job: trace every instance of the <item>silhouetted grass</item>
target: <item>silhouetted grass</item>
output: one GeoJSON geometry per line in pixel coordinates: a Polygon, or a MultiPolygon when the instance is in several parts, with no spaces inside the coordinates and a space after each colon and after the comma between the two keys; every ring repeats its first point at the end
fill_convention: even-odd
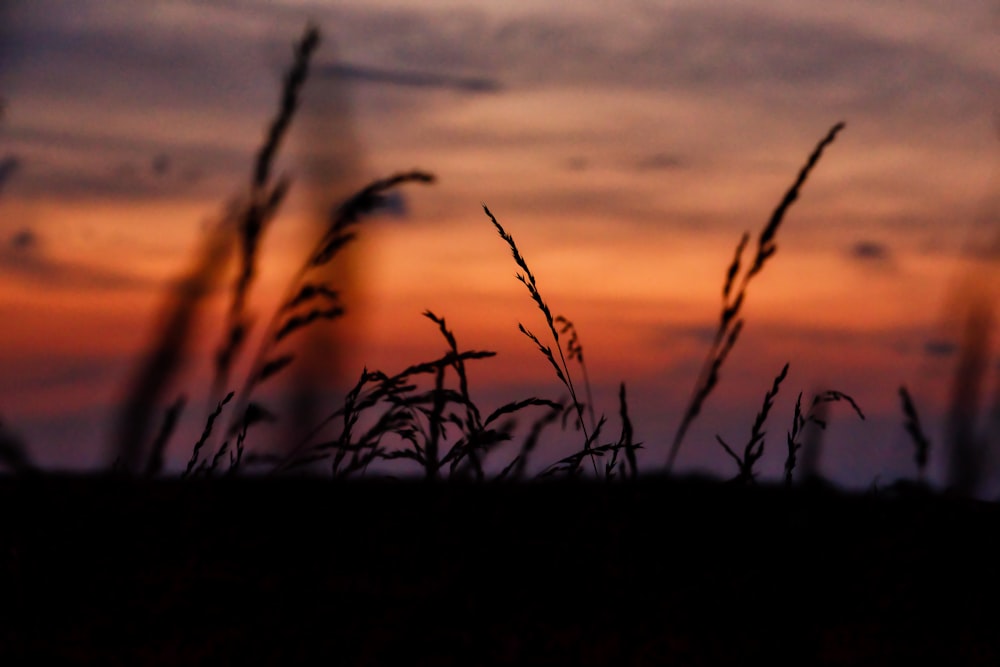
{"type": "Polygon", "coordinates": [[[817,414],[821,408],[828,404],[838,402],[847,402],[862,421],[866,418],[853,398],[842,392],[835,390],[828,390],[814,396],[807,412],[802,413],[802,393],[797,396],[793,417],[792,426],[786,438],[788,452],[784,468],[786,485],[791,485],[794,471],[797,460],[797,452],[802,447],[799,441],[806,426],[811,423],[820,429],[825,429],[827,425],[826,421],[817,414]]]}
{"type": "Polygon", "coordinates": [[[757,461],[762,457],[764,449],[764,432],[763,428],[781,384],[787,376],[789,365],[786,363],[774,381],[772,388],[766,393],[762,407],[758,413],[753,424],[750,437],[741,456],[734,452],[730,447],[720,436],[716,436],[717,441],[735,461],[738,467],[738,474],[733,480],[742,483],[752,483],[756,476],[753,468],[757,461]]]}
{"type": "Polygon", "coordinates": [[[168,306],[164,325],[147,357],[140,365],[128,389],[119,421],[114,457],[116,468],[128,472],[134,471],[143,455],[154,411],[189,344],[189,332],[203,299],[219,281],[235,241],[239,246],[240,266],[233,287],[225,337],[216,354],[212,396],[219,396],[228,382],[229,371],[247,336],[249,325],[245,304],[256,269],[257,253],[264,230],[275,216],[288,190],[289,178],[274,180],[271,175],[276,154],[292,119],[307,72],[309,60],[319,41],[319,29],[308,25],[296,48],[294,61],[286,76],[279,111],[271,123],[256,158],[248,194],[231,202],[222,219],[208,234],[189,274],[180,285],[174,302],[168,306]]]}
{"type": "Polygon", "coordinates": [[[904,428],[910,436],[915,446],[915,461],[918,472],[918,481],[923,482],[925,478],[926,467],[930,448],[930,442],[923,430],[918,414],[911,397],[905,386],[900,386],[899,391],[903,412],[905,417],[904,428]]]}
{"type": "Polygon", "coordinates": [[[200,456],[201,450],[211,436],[215,422],[221,414],[224,408],[233,399],[233,393],[229,392],[218,404],[215,410],[208,416],[203,433],[192,449],[192,453],[182,477],[197,473],[198,469],[196,467],[200,456]]]}
{"type": "Polygon", "coordinates": [[[273,179],[274,161],[297,108],[308,71],[309,61],[319,42],[319,30],[311,25],[305,31],[295,50],[294,62],[286,75],[279,110],[267,129],[265,140],[258,152],[246,201],[242,202],[238,225],[240,266],[232,290],[232,299],[228,317],[228,332],[217,353],[213,394],[218,395],[226,384],[231,366],[245,339],[250,325],[246,311],[246,301],[256,270],[258,250],[265,230],[275,216],[289,189],[290,182],[287,177],[273,179]]]}
{"type": "Polygon", "coordinates": [[[35,471],[35,467],[30,458],[27,449],[21,439],[8,431],[4,424],[0,421],[0,463],[16,474],[23,474],[35,471]]]}
{"type": "Polygon", "coordinates": [[[739,317],[750,281],[761,271],[766,263],[777,251],[776,235],[788,209],[796,200],[805,182],[827,146],[832,143],[845,124],[841,122],[833,126],[812,152],[793,183],[758,236],[757,249],[752,263],[744,273],[740,273],[742,255],[749,241],[749,234],[744,234],[737,246],[736,252],[725,277],[722,295],[722,308],[718,328],[689,402],[671,445],[666,464],[666,471],[671,471],[678,452],[688,429],[700,412],[705,401],[718,383],[720,369],[739,336],[743,326],[743,319],[739,317]]]}
{"type": "Polygon", "coordinates": [[[331,214],[327,227],[288,284],[278,307],[264,328],[262,340],[251,362],[250,370],[239,392],[234,413],[238,418],[230,422],[230,434],[243,422],[247,420],[250,410],[272,412],[250,401],[254,390],[268,379],[278,374],[296,359],[293,352],[279,353],[278,348],[286,339],[316,323],[328,322],[340,318],[345,312],[339,300],[339,292],[331,286],[311,279],[312,272],[331,263],[355,238],[355,227],[370,213],[383,203],[387,193],[398,186],[408,183],[434,183],[434,175],[425,172],[414,170],[374,181],[351,197],[331,214]]]}
{"type": "Polygon", "coordinates": [[[186,404],[186,397],[182,395],[169,407],[165,414],[161,428],[153,443],[145,471],[146,477],[153,477],[161,473],[164,463],[164,454],[167,445],[176,427],[179,418],[186,404]]]}
{"type": "MultiPolygon", "coordinates": [[[[533,342],[552,367],[558,379],[567,389],[578,419],[577,423],[584,436],[583,452],[569,460],[572,464],[568,470],[572,475],[576,473],[583,458],[590,457],[596,475],[597,466],[594,456],[590,452],[600,426],[591,424],[589,430],[584,418],[584,406],[578,396],[561,344],[555,318],[537,288],[537,281],[520,252],[512,236],[508,234],[484,203],[482,207],[500,236],[508,245],[516,264],[522,269],[524,273],[517,273],[516,278],[525,286],[544,317],[559,357],[558,363],[551,347],[542,343],[536,335],[519,323],[519,330],[533,342]]],[[[575,355],[582,365],[582,349],[578,346],[575,328],[570,322],[564,327],[564,331],[572,330],[571,341],[575,344],[570,353],[572,359],[575,355]]],[[[562,323],[569,322],[561,317],[562,323]]]]}
{"type": "Polygon", "coordinates": [[[948,484],[951,489],[963,495],[974,495],[982,484],[990,453],[988,449],[988,434],[980,432],[978,428],[980,402],[984,392],[990,362],[991,342],[990,338],[994,327],[996,305],[981,295],[975,295],[962,321],[957,363],[955,368],[947,417],[946,433],[949,440],[948,457],[948,484]]]}

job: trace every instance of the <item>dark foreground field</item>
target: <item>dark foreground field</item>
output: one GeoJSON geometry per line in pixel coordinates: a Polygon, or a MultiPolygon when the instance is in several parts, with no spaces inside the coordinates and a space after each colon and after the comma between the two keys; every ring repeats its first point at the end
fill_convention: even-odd
{"type": "Polygon", "coordinates": [[[880,494],[854,497],[816,490],[740,489],[698,480],[655,480],[610,486],[595,484],[471,485],[370,482],[341,484],[301,479],[137,483],[104,479],[46,477],[0,480],[0,623],[0,665],[55,657],[61,662],[115,664],[269,663],[451,665],[500,664],[746,664],[783,657],[802,665],[999,664],[1000,507],[937,496],[880,494]]]}

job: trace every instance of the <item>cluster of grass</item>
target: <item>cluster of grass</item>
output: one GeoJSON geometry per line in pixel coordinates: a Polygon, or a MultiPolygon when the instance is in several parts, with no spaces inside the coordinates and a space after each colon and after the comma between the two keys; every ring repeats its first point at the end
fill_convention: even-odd
{"type": "MultiPolygon", "coordinates": [[[[516,449],[495,479],[521,479],[547,428],[573,429],[581,436],[578,450],[544,468],[540,475],[624,479],[638,476],[638,452],[644,444],[635,440],[624,381],[619,388],[618,433],[611,436],[608,418],[594,404],[581,341],[573,322],[551,310],[525,257],[513,237],[484,203],[483,211],[511,253],[521,282],[544,319],[544,333],[539,336],[523,324],[517,326],[548,364],[566,398],[558,400],[532,396],[484,410],[471,396],[467,365],[495,355],[491,350],[463,350],[444,318],[428,311],[423,314],[447,342],[447,354],[391,373],[365,368],[342,402],[297,443],[284,443],[281,456],[254,442],[254,425],[281,417],[258,397],[260,387],[298,361],[290,342],[307,328],[327,325],[345,315],[337,286],[313,277],[318,269],[338,260],[366,220],[397,187],[434,183],[433,174],[418,170],[398,173],[370,183],[331,212],[325,229],[290,280],[278,307],[263,327],[258,348],[249,357],[249,371],[239,384],[231,380],[253,326],[249,311],[261,245],[292,184],[287,175],[276,175],[276,160],[299,103],[320,34],[316,27],[308,27],[295,49],[294,60],[285,77],[280,105],[257,152],[247,192],[232,203],[225,217],[210,231],[156,344],[138,369],[120,419],[114,469],[153,477],[163,472],[166,449],[189,403],[183,394],[168,403],[165,392],[185,349],[196,308],[223,272],[233,247],[239,258],[223,335],[216,352],[210,404],[202,435],[193,446],[182,477],[229,475],[248,470],[273,474],[321,469],[338,478],[365,474],[373,463],[406,459],[427,479],[454,478],[486,479],[485,457],[512,441],[516,449]],[[530,427],[517,430],[518,418],[530,417],[530,427]]],[[[786,215],[827,148],[845,127],[837,122],[817,144],[757,238],[753,258],[743,263],[751,234],[744,234],[724,275],[718,327],[671,445],[664,470],[670,473],[686,434],[719,382],[721,371],[744,326],[743,313],[749,286],[776,253],[776,236],[786,215]]],[[[788,369],[786,364],[767,393],[741,454],[718,436],[718,442],[736,463],[736,482],[753,483],[764,448],[765,424],[788,369]]],[[[804,411],[800,393],[786,438],[785,481],[791,483],[805,427],[826,427],[817,410],[822,404],[844,401],[864,420],[863,412],[849,395],[833,390],[816,395],[804,411]]],[[[916,444],[919,479],[924,478],[929,445],[908,392],[900,388],[908,430],[916,444]]],[[[0,456],[18,470],[27,467],[21,445],[5,435],[0,441],[0,456]]]]}

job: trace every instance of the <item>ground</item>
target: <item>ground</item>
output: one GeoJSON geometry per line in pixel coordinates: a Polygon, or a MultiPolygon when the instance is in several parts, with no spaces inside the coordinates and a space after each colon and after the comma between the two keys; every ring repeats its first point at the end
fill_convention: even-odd
{"type": "Polygon", "coordinates": [[[707,480],[652,479],[630,484],[569,483],[511,484],[336,483],[312,479],[247,479],[135,482],[117,478],[42,477],[1,479],[0,665],[49,658],[81,664],[307,663],[441,665],[503,664],[712,665],[790,658],[803,665],[934,663],[1000,665],[1000,640],[993,620],[1000,587],[1000,548],[992,538],[1000,522],[1000,506],[919,492],[848,495],[827,489],[739,488],[707,480]]]}

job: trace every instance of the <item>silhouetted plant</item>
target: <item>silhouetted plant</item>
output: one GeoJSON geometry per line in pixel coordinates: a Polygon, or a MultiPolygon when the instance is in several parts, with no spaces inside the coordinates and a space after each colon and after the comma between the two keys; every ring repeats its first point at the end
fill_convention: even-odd
{"type": "Polygon", "coordinates": [[[159,432],[153,443],[145,472],[147,477],[154,477],[161,472],[164,462],[164,453],[169,440],[175,429],[179,418],[186,403],[186,397],[181,394],[168,409],[165,414],[163,423],[159,432]]]}
{"type": "Polygon", "coordinates": [[[610,480],[613,476],[613,472],[618,459],[618,452],[623,450],[628,468],[624,473],[631,479],[636,479],[638,475],[638,469],[636,455],[636,450],[642,448],[642,443],[633,443],[633,427],[628,412],[625,383],[621,382],[619,389],[619,412],[622,425],[622,432],[618,442],[619,447],[614,449],[611,460],[606,467],[606,478],[610,480]]]}
{"type": "Polygon", "coordinates": [[[751,430],[751,435],[746,445],[742,456],[738,455],[718,434],[715,438],[724,449],[735,461],[738,467],[738,474],[732,481],[748,484],[754,482],[756,475],[754,471],[754,465],[762,457],[764,450],[764,440],[765,432],[763,428],[781,384],[787,375],[790,364],[786,363],[774,381],[772,387],[765,395],[762,409],[758,412],[751,430]]]}
{"type": "Polygon", "coordinates": [[[312,56],[319,43],[320,36],[317,27],[308,26],[296,47],[294,60],[285,77],[279,110],[269,125],[264,142],[258,151],[246,200],[239,204],[238,227],[240,266],[232,290],[232,300],[228,315],[229,322],[226,336],[216,355],[216,375],[213,384],[213,394],[218,395],[227,384],[230,367],[247,337],[250,323],[246,310],[248,294],[256,273],[257,256],[263,234],[274,218],[289,189],[289,177],[273,178],[274,161],[297,108],[312,56]]]}
{"type": "Polygon", "coordinates": [[[776,251],[775,236],[788,209],[798,197],[802,187],[827,146],[832,143],[845,125],[841,122],[834,125],[814,149],[791,186],[758,237],[757,249],[752,263],[744,273],[740,274],[742,255],[749,241],[749,234],[745,233],[738,244],[733,260],[727,271],[722,294],[722,308],[718,327],[690,400],[673,440],[666,463],[666,471],[671,470],[685,435],[691,424],[701,411],[703,404],[718,382],[720,369],[742,330],[743,320],[739,317],[749,283],[762,269],[768,260],[776,251]]]}
{"type": "Polygon", "coordinates": [[[802,446],[799,440],[807,424],[814,424],[819,428],[825,430],[827,424],[825,420],[818,417],[816,413],[819,407],[825,404],[844,401],[849,404],[862,421],[866,417],[852,397],[836,390],[828,390],[813,397],[808,411],[803,413],[801,407],[802,393],[798,395],[794,409],[792,429],[787,433],[787,455],[784,468],[786,486],[791,485],[794,471],[797,461],[797,452],[802,446]]]}
{"type": "Polygon", "coordinates": [[[930,447],[930,442],[922,428],[917,411],[910,395],[905,386],[900,386],[899,393],[905,418],[904,427],[914,444],[915,448],[915,461],[918,472],[918,481],[923,482],[925,478],[926,466],[928,462],[928,455],[930,447]]]}
{"type": "MultiPolygon", "coordinates": [[[[411,460],[419,466],[428,480],[438,479],[446,469],[448,478],[464,477],[471,473],[478,480],[484,480],[483,458],[496,447],[512,438],[513,423],[508,419],[529,407],[544,407],[554,415],[563,410],[563,404],[533,397],[504,404],[484,417],[471,396],[466,362],[494,357],[492,351],[460,351],[455,337],[442,318],[427,310],[423,315],[437,325],[449,348],[445,355],[435,360],[413,365],[392,376],[365,369],[355,386],[346,394],[343,406],[330,414],[273,471],[281,472],[330,460],[332,475],[342,477],[364,471],[374,460],[411,460]],[[335,423],[341,424],[337,436],[312,443],[324,430],[335,423]],[[420,389],[419,377],[433,376],[433,386],[429,389],[420,389]],[[449,369],[458,378],[458,389],[450,388],[446,382],[449,369]],[[358,431],[363,421],[372,424],[358,431]]],[[[501,480],[516,471],[525,454],[523,447],[521,453],[500,473],[501,480]]]]}
{"type": "Polygon", "coordinates": [[[23,442],[6,428],[4,424],[0,421],[0,466],[5,466],[15,474],[23,474],[37,471],[30,458],[23,442]]]}
{"type": "MultiPolygon", "coordinates": [[[[325,283],[313,281],[310,277],[313,271],[330,263],[355,237],[354,228],[369,214],[383,205],[388,192],[405,183],[433,184],[435,177],[431,174],[416,169],[373,181],[350,197],[332,212],[326,229],[291,279],[277,308],[265,327],[263,337],[250,366],[250,370],[238,394],[234,419],[230,422],[229,435],[233,434],[247,419],[249,409],[273,414],[259,403],[249,402],[253,391],[262,383],[278,374],[295,360],[294,353],[277,353],[278,346],[290,336],[318,322],[336,320],[344,314],[337,290],[325,283]]],[[[260,420],[249,419],[250,424],[260,420]]]]}
{"type": "MultiPolygon", "coordinates": [[[[589,430],[584,419],[584,407],[577,394],[560,341],[559,333],[549,307],[538,291],[536,279],[519,250],[512,236],[507,233],[487,206],[483,203],[483,208],[500,236],[507,244],[517,265],[524,271],[515,276],[528,290],[529,294],[542,313],[554,342],[559,358],[557,363],[551,347],[545,345],[531,332],[519,322],[519,330],[532,341],[554,369],[557,377],[567,389],[576,412],[578,423],[584,435],[583,453],[562,460],[554,466],[562,470],[559,464],[566,463],[570,466],[564,470],[572,475],[577,473],[580,462],[589,455],[596,476],[598,472],[595,457],[599,455],[590,451],[604,418],[589,430]]],[[[574,348],[574,353],[582,364],[582,349],[577,344],[574,348]]],[[[575,328],[570,322],[564,329],[573,331],[572,340],[576,338],[575,328]]],[[[561,318],[561,322],[568,322],[565,318],[561,318]]]]}
{"type": "Polygon", "coordinates": [[[580,342],[577,330],[573,322],[560,315],[554,318],[554,323],[560,325],[559,332],[563,335],[569,334],[569,338],[566,343],[566,353],[568,361],[577,361],[583,377],[586,400],[585,406],[588,414],[591,429],[595,428],[596,424],[592,391],[589,376],[583,354],[583,347],[580,342]]]}
{"type": "Polygon", "coordinates": [[[991,356],[991,335],[995,320],[995,304],[987,297],[978,294],[971,300],[963,317],[961,336],[951,389],[950,401],[946,422],[946,434],[948,442],[947,487],[959,495],[974,496],[987,474],[989,463],[988,439],[987,434],[979,431],[979,412],[991,356]]]}
{"type": "Polygon", "coordinates": [[[192,453],[185,470],[180,477],[184,478],[195,472],[199,459],[201,450],[211,436],[216,419],[220,416],[225,406],[232,400],[234,393],[230,391],[218,404],[215,410],[208,417],[202,435],[193,447],[192,453]]]}
{"type": "Polygon", "coordinates": [[[115,454],[115,469],[134,473],[146,441],[153,413],[169,381],[175,374],[185,350],[198,306],[219,280],[234,243],[239,242],[240,264],[232,292],[232,302],[227,314],[226,335],[216,354],[211,400],[220,395],[228,383],[229,370],[248,334],[249,318],[246,312],[246,300],[256,269],[256,259],[263,232],[274,217],[288,190],[288,178],[272,179],[273,163],[296,108],[311,56],[319,42],[319,30],[308,25],[296,47],[294,61],[286,76],[279,111],[270,124],[263,143],[257,154],[248,194],[230,204],[222,219],[209,232],[191,270],[179,287],[175,303],[168,309],[163,326],[147,357],[140,365],[126,395],[119,420],[115,454]]]}

